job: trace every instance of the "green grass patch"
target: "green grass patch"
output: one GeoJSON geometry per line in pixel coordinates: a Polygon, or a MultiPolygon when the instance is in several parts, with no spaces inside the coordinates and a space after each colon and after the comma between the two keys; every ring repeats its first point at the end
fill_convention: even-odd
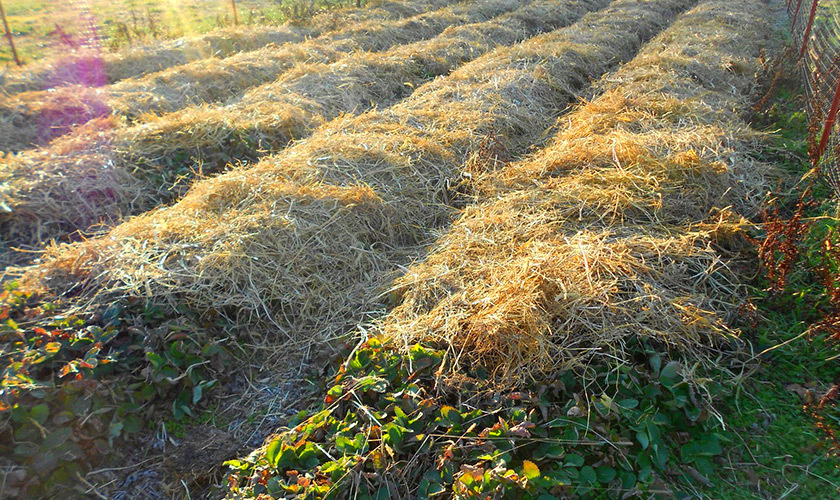
{"type": "MultiPolygon", "coordinates": [[[[756,321],[742,328],[755,353],[743,367],[744,375],[722,401],[722,412],[733,436],[733,446],[727,449],[720,474],[715,476],[713,487],[705,493],[708,498],[735,499],[758,498],[825,498],[840,495],[840,465],[826,433],[819,428],[813,414],[816,400],[840,379],[840,363],[833,358],[840,352],[827,333],[808,330],[835,309],[822,278],[822,267],[829,264],[836,274],[838,262],[828,262],[824,246],[826,238],[840,244],[836,233],[840,220],[834,218],[836,202],[832,188],[817,179],[804,199],[802,215],[808,225],[800,241],[796,242],[797,253],[782,293],[770,293],[771,283],[761,274],[752,291],[752,302],[756,307],[756,321]]],[[[803,92],[798,79],[798,69],[789,67],[754,124],[772,134],[758,160],[773,162],[795,177],[801,177],[811,169],[808,159],[808,123],[803,92]]],[[[803,181],[776,201],[778,217],[789,217],[796,212],[800,194],[810,182],[803,181]]],[[[821,411],[826,417],[839,423],[840,412],[830,407],[821,411]]]]}

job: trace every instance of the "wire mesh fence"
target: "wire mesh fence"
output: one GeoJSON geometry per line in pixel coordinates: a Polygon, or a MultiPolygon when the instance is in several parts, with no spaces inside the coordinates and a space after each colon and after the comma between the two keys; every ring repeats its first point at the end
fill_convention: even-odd
{"type": "Polygon", "coordinates": [[[836,193],[840,195],[840,130],[837,118],[840,107],[840,0],[787,0],[787,6],[790,17],[794,56],[800,59],[805,84],[807,108],[809,119],[809,155],[814,166],[819,168],[836,193]]]}

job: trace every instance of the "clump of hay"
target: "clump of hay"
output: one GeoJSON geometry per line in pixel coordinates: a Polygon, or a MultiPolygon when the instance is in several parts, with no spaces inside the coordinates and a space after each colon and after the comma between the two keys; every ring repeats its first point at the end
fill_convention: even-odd
{"type": "MultiPolygon", "coordinates": [[[[56,230],[50,237],[58,237],[102,220],[112,221],[122,215],[144,211],[177,196],[179,190],[169,190],[181,170],[198,162],[203,176],[217,172],[230,162],[254,160],[266,152],[282,148],[294,138],[308,135],[312,130],[344,112],[362,112],[374,105],[388,106],[436,75],[444,74],[498,46],[509,45],[539,31],[572,23],[590,8],[590,3],[570,2],[557,9],[554,0],[539,0],[489,21],[453,27],[431,40],[402,45],[381,53],[364,52],[351,55],[330,65],[312,63],[299,65],[275,82],[250,91],[238,103],[223,107],[211,106],[190,107],[132,127],[114,127],[111,132],[94,138],[82,128],[72,136],[64,136],[44,151],[25,154],[9,160],[17,165],[4,168],[16,172],[8,178],[8,204],[24,216],[24,228],[39,228],[31,219],[38,214],[56,230]],[[148,186],[137,190],[138,181],[132,178],[124,189],[109,190],[119,198],[97,210],[91,210],[90,204],[78,204],[75,195],[65,196],[62,190],[67,184],[64,180],[74,178],[75,166],[82,164],[92,166],[104,158],[102,169],[127,169],[148,186]],[[61,200],[69,200],[69,205],[61,206],[61,200]],[[89,144],[89,156],[85,151],[84,144],[89,144]]],[[[18,245],[31,245],[40,240],[25,237],[25,230],[15,226],[7,232],[18,245]]],[[[38,229],[29,233],[42,241],[46,233],[38,229]]],[[[514,1],[497,6],[503,12],[513,7],[514,1]]],[[[16,226],[13,213],[6,216],[6,224],[16,226]]],[[[93,188],[90,173],[86,173],[87,185],[93,188]]]]}
{"type": "Polygon", "coordinates": [[[144,75],[209,57],[223,58],[238,52],[252,51],[270,44],[280,45],[290,42],[299,42],[308,37],[315,37],[327,32],[338,30],[349,24],[372,20],[393,20],[417,15],[429,9],[436,9],[447,3],[433,0],[371,2],[361,9],[349,8],[336,8],[318,15],[302,23],[273,26],[241,26],[220,28],[199,36],[188,36],[147,45],[135,45],[123,48],[117,51],[104,53],[99,51],[80,49],[55,60],[51,59],[32,63],[4,74],[0,86],[5,94],[42,90],[69,85],[98,86],[144,75]]]}
{"type": "MultiPolygon", "coordinates": [[[[393,21],[369,20],[356,23],[304,42],[264,46],[256,50],[236,54],[222,59],[211,55],[207,57],[140,77],[122,80],[111,86],[86,89],[87,101],[100,103],[98,107],[133,120],[144,114],[173,112],[186,106],[234,99],[247,89],[273,80],[297,63],[304,61],[329,63],[349,53],[360,51],[381,51],[393,46],[433,37],[443,31],[447,26],[485,20],[491,4],[517,5],[503,0],[483,0],[479,2],[464,2],[406,19],[393,21]]],[[[19,129],[0,143],[0,151],[17,151],[64,133],[73,125],[83,123],[89,119],[89,113],[80,113],[75,95],[80,91],[78,85],[41,91],[24,92],[0,100],[0,123],[25,123],[35,125],[19,129]],[[61,117],[57,124],[50,121],[50,117],[61,117]],[[52,131],[45,136],[44,129],[52,131]]]]}
{"type": "Polygon", "coordinates": [[[476,182],[479,203],[467,209],[422,262],[411,267],[393,290],[402,303],[377,325],[382,332],[408,345],[422,340],[449,349],[453,370],[480,362],[499,380],[516,382],[560,368],[576,367],[599,355],[620,357],[623,344],[634,336],[693,353],[701,360],[714,346],[738,336],[726,323],[736,313],[740,281],[728,265],[737,257],[718,246],[718,233],[730,239],[747,217],[755,216],[768,185],[777,174],[768,166],[752,162],[747,154],[755,135],[738,115],[748,108],[750,87],[771,28],[772,14],[761,0],[708,0],[684,15],[606,82],[607,93],[574,111],[549,147],[530,159],[496,172],[484,172],[476,182]],[[742,70],[733,72],[731,62],[737,60],[742,70]]]}
{"type": "Polygon", "coordinates": [[[595,354],[610,354],[631,336],[642,336],[680,349],[696,349],[698,345],[708,345],[712,337],[724,338],[730,334],[718,313],[722,304],[709,298],[721,277],[716,252],[697,243],[706,239],[703,233],[680,237],[663,234],[644,234],[639,227],[634,234],[616,235],[608,231],[538,236],[524,232],[535,239],[527,243],[495,233],[514,229],[500,223],[494,232],[496,245],[476,245],[473,240],[444,248],[404,278],[408,292],[403,303],[382,326],[384,332],[405,341],[421,340],[450,348],[453,370],[476,363],[488,368],[495,379],[514,379],[574,367],[595,354]],[[452,259],[446,252],[458,249],[462,263],[452,259]],[[444,272],[432,280],[427,272],[444,272]]]}
{"type": "Polygon", "coordinates": [[[691,2],[687,0],[618,1],[606,9],[588,14],[574,25],[496,50],[423,87],[394,107],[340,119],[282,153],[249,169],[238,170],[197,183],[180,203],[125,222],[103,237],[50,249],[44,263],[30,270],[24,280],[31,287],[39,283],[58,292],[72,285],[75,293],[100,291],[102,300],[122,292],[188,305],[198,311],[225,310],[251,334],[271,334],[279,329],[306,343],[343,333],[375,306],[376,298],[393,271],[417,252],[431,229],[450,221],[452,190],[484,137],[493,130],[501,147],[513,155],[526,151],[578,95],[587,82],[634,55],[635,51],[691,2]],[[326,197],[316,205],[298,195],[299,187],[324,190],[370,189],[372,203],[344,204],[326,197]],[[350,244],[348,238],[358,233],[365,236],[350,244]]]}

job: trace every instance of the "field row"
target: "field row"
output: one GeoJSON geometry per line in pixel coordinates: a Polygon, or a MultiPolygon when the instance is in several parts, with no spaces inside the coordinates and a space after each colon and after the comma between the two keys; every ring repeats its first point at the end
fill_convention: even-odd
{"type": "MultiPolygon", "coordinates": [[[[262,359],[291,366],[308,356],[311,363],[375,312],[388,309],[370,332],[406,351],[417,341],[445,353],[434,379],[451,388],[480,368],[491,384],[519,386],[559,371],[605,362],[636,363],[623,348],[648,341],[702,361],[712,348],[733,335],[725,320],[738,284],[718,246],[738,252],[738,221],[758,210],[770,172],[743,156],[751,131],[741,120],[775,11],[759,8],[760,0],[598,0],[556,1],[460,3],[404,21],[378,23],[388,42],[368,41],[370,49],[300,64],[302,56],[233,101],[178,110],[137,125],[81,128],[43,148],[7,159],[0,174],[8,209],[0,218],[7,245],[28,245],[151,208],[171,196],[162,192],[192,157],[214,174],[231,160],[257,161],[196,181],[179,201],[130,218],[92,239],[49,247],[39,263],[24,269],[18,288],[5,293],[4,312],[14,322],[15,351],[7,362],[35,363],[23,376],[43,378],[48,394],[32,394],[24,383],[0,403],[26,411],[38,401],[39,412],[71,414],[68,426],[46,431],[23,416],[4,424],[23,445],[8,452],[28,473],[11,487],[34,490],[78,471],[90,451],[108,447],[95,439],[107,427],[117,440],[155,412],[187,413],[218,380],[234,381],[247,374],[221,368],[215,357],[222,338],[262,359]],[[73,414],[79,385],[65,376],[74,372],[94,403],[73,414]],[[81,364],[73,361],[80,339],[92,343],[81,364]],[[600,95],[564,116],[580,97],[600,95]],[[630,60],[596,88],[590,84],[630,60]],[[35,448],[55,458],[45,468],[35,448]]],[[[256,495],[271,477],[278,488],[325,487],[323,470],[330,466],[329,488],[352,493],[355,464],[383,471],[371,454],[412,459],[403,476],[369,475],[388,491],[397,483],[414,492],[420,483],[413,455],[431,464],[451,440],[445,437],[402,448],[377,436],[386,420],[406,432],[407,417],[422,425],[436,412],[432,434],[453,415],[419,404],[420,393],[401,392],[408,417],[387,406],[363,424],[336,397],[354,393],[351,386],[331,390],[314,432],[297,430],[239,464],[231,496],[256,495]],[[337,445],[345,453],[361,428],[370,430],[358,445],[359,461],[333,463],[337,445]],[[280,464],[278,451],[301,446],[310,452],[280,464]],[[288,470],[310,479],[301,484],[288,470]]],[[[301,54],[344,45],[341,37],[321,38],[264,49],[266,54],[301,54]]],[[[651,486],[641,460],[665,472],[667,464],[635,444],[631,488],[651,486]]],[[[452,426],[462,440],[482,440],[480,428],[452,426]]],[[[458,492],[451,473],[440,467],[441,484],[458,492]]],[[[612,425],[591,413],[580,424],[612,425]]],[[[538,477],[515,455],[522,477],[538,477]]],[[[607,462],[586,454],[590,469],[607,462]]],[[[558,415],[573,417],[566,400],[558,415]]],[[[245,92],[234,83],[225,92],[245,92]]]]}

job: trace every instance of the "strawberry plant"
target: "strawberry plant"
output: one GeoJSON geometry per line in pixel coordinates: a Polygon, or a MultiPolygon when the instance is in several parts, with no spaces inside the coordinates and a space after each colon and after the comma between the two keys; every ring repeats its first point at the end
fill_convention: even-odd
{"type": "Polygon", "coordinates": [[[643,361],[635,364],[596,363],[581,371],[568,371],[524,391],[491,391],[481,380],[473,379],[455,390],[443,388],[436,375],[444,359],[443,352],[415,344],[406,355],[379,338],[372,338],[341,367],[320,408],[299,414],[291,428],[245,459],[230,461],[229,499],[266,495],[273,498],[390,498],[395,495],[440,496],[463,498],[552,498],[575,495],[587,497],[606,492],[611,498],[661,488],[663,478],[689,468],[699,477],[713,473],[727,435],[718,428],[698,391],[716,395],[722,388],[710,380],[695,379],[689,384],[681,362],[664,360],[653,348],[639,345],[636,352],[643,361]],[[420,485],[417,491],[404,490],[408,484],[420,485]]]}
{"type": "Polygon", "coordinates": [[[154,416],[159,402],[171,402],[171,414],[176,420],[192,413],[192,409],[217,382],[213,375],[223,358],[224,348],[219,342],[202,340],[180,321],[175,321],[160,309],[137,301],[114,304],[102,311],[87,315],[59,315],[62,304],[44,302],[39,297],[19,291],[14,283],[9,283],[0,297],[0,356],[2,363],[0,395],[0,451],[24,467],[25,476],[18,475],[7,489],[25,496],[43,494],[64,486],[88,466],[110,453],[115,441],[140,430],[146,420],[154,416]]]}

